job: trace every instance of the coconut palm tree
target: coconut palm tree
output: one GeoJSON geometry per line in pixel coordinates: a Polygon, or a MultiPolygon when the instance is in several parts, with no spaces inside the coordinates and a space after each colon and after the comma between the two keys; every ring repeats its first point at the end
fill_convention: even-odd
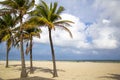
{"type": "MultiPolygon", "coordinates": [[[[33,73],[33,69],[32,56],[32,47],[33,43],[32,45],[33,40],[33,36],[34,37],[40,38],[40,33],[42,32],[40,28],[39,28],[37,23],[33,21],[32,22],[30,18],[30,21],[28,18],[28,22],[27,20],[22,26],[23,32],[23,38],[24,42],[27,42],[26,47],[26,51],[25,52],[27,56],[29,52],[30,54],[30,73],[33,73]]],[[[15,41],[15,46],[18,46],[19,48],[20,38],[20,33],[16,32],[15,37],[16,43],[15,41]]],[[[15,31],[19,30],[20,26],[19,26],[14,29],[15,31]]]]}
{"type": "MultiPolygon", "coordinates": [[[[6,28],[4,27],[5,28],[2,27],[4,21],[1,19],[0,22],[0,24],[2,23],[2,26],[1,24],[0,27],[0,42],[6,41],[6,66],[4,67],[8,68],[8,56],[11,46],[11,40],[9,32],[12,31],[8,29],[7,30],[8,26],[6,28]],[[1,22],[1,20],[2,20],[2,21],[1,22]]],[[[5,22],[4,25],[5,27],[5,22]]]]}
{"type": "Polygon", "coordinates": [[[29,21],[27,21],[23,26],[24,31],[25,31],[23,35],[24,40],[26,40],[30,42],[28,43],[27,41],[26,48],[26,53],[27,55],[30,51],[30,73],[33,73],[33,69],[32,56],[32,49],[33,43],[32,45],[33,41],[33,37],[41,38],[40,37],[40,35],[41,29],[39,28],[34,24],[29,23],[29,21]]]}
{"type": "Polygon", "coordinates": [[[13,33],[14,29],[13,29],[17,23],[18,20],[16,19],[18,19],[15,15],[11,14],[4,14],[6,15],[1,16],[0,21],[0,34],[1,38],[0,39],[0,43],[2,41],[6,41],[6,48],[7,46],[6,51],[6,69],[8,66],[8,62],[9,58],[8,60],[9,54],[9,52],[11,48],[14,43],[14,38],[13,33]]]}
{"type": "Polygon", "coordinates": [[[35,1],[33,0],[5,0],[1,2],[0,3],[0,4],[5,6],[5,11],[7,9],[8,12],[13,12],[13,11],[18,13],[15,14],[19,15],[20,23],[20,27],[19,31],[21,35],[20,36],[20,47],[21,51],[20,49],[21,53],[21,65],[22,63],[21,75],[22,79],[23,77],[27,77],[27,75],[26,68],[24,55],[23,44],[23,33],[22,29],[23,31],[22,27],[23,23],[23,19],[24,15],[28,13],[34,6],[35,1]]]}
{"type": "Polygon", "coordinates": [[[41,26],[45,25],[43,26],[48,27],[49,34],[49,38],[51,49],[52,56],[53,66],[53,77],[57,77],[58,76],[56,67],[55,56],[54,49],[53,45],[52,36],[51,30],[56,28],[57,27],[63,28],[64,30],[68,31],[71,37],[72,37],[72,35],[70,31],[66,26],[70,26],[70,23],[74,23],[72,21],[66,20],[62,20],[61,16],[59,15],[64,11],[64,7],[62,6],[58,7],[58,5],[56,1],[53,5],[52,2],[49,7],[44,1],[41,1],[41,4],[36,7],[35,11],[32,12],[33,14],[37,16],[37,18],[36,16],[33,20],[37,22],[35,23],[39,23],[43,25],[41,26]]]}

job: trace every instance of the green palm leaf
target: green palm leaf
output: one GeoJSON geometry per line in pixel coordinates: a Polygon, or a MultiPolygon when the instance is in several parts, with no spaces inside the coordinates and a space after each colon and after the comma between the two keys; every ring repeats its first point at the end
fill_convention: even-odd
{"type": "Polygon", "coordinates": [[[68,32],[71,38],[73,38],[71,31],[65,26],[63,25],[58,25],[60,24],[56,25],[57,26],[68,32]]]}

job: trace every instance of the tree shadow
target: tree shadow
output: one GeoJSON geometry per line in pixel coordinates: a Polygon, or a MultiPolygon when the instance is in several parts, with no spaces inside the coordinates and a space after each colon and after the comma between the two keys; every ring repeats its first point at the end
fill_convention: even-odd
{"type": "Polygon", "coordinates": [[[12,65],[8,65],[10,66],[17,67],[22,65],[20,64],[16,64],[12,65]]]}
{"type": "Polygon", "coordinates": [[[12,65],[8,65],[7,69],[8,68],[15,67],[18,67],[22,65],[20,64],[16,64],[12,65]]]}
{"type": "MultiPolygon", "coordinates": [[[[39,67],[33,67],[32,71],[34,72],[32,73],[37,72],[43,72],[53,74],[53,70],[49,68],[45,67],[47,68],[39,67]]],[[[30,73],[30,67],[26,67],[27,74],[30,73]]],[[[65,72],[65,70],[59,69],[56,70],[58,71],[65,72]]],[[[17,68],[19,69],[15,69],[21,71],[21,68],[17,68]]],[[[14,66],[16,66],[15,64],[14,66]]],[[[12,66],[13,66],[13,65],[12,64],[12,66]]],[[[18,65],[17,64],[17,66],[18,66],[18,65]]]]}
{"type": "Polygon", "coordinates": [[[56,80],[54,79],[47,78],[41,77],[36,76],[34,77],[21,78],[9,79],[6,80],[56,80]]]}
{"type": "Polygon", "coordinates": [[[1,77],[0,80],[3,80],[1,77]]]}
{"type": "Polygon", "coordinates": [[[99,78],[108,78],[116,80],[120,80],[120,74],[108,74],[108,76],[102,76],[99,78]]]}
{"type": "MultiPolygon", "coordinates": [[[[47,68],[39,67],[33,67],[32,70],[32,74],[35,72],[42,72],[49,73],[53,75],[53,70],[49,68],[45,67],[47,68]]],[[[31,71],[30,67],[26,67],[27,74],[29,74],[30,73],[31,75],[31,71]]],[[[21,64],[16,64],[12,65],[9,65],[15,67],[21,66],[21,64]]],[[[65,70],[59,69],[56,70],[58,71],[65,72],[65,70]]],[[[14,70],[16,70],[21,71],[21,67],[18,68],[14,70]]]]}
{"type": "MultiPolygon", "coordinates": [[[[53,74],[53,70],[49,68],[37,67],[33,67],[33,72],[36,72],[34,71],[39,72],[39,71],[42,72],[53,74]]],[[[65,70],[57,69],[57,71],[65,72],[65,70]]],[[[30,67],[27,67],[28,73],[30,72],[30,67]]]]}
{"type": "MultiPolygon", "coordinates": [[[[52,69],[40,67],[33,67],[33,72],[37,71],[35,72],[37,72],[41,71],[47,73],[53,74],[52,69]]],[[[27,67],[28,73],[30,72],[30,67],[27,67]]]]}

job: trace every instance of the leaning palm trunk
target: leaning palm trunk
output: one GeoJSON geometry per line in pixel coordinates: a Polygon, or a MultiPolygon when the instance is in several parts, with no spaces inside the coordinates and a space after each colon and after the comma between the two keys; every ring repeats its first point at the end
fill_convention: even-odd
{"type": "Polygon", "coordinates": [[[49,38],[51,49],[52,56],[53,66],[53,77],[58,77],[56,66],[55,57],[54,49],[52,40],[51,33],[51,29],[49,27],[49,38]]]}
{"type": "Polygon", "coordinates": [[[20,44],[21,48],[20,46],[21,50],[21,61],[22,67],[21,74],[21,78],[27,77],[26,69],[25,64],[24,54],[23,45],[23,39],[21,34],[20,39],[20,44]]]}
{"type": "Polygon", "coordinates": [[[32,35],[30,35],[30,73],[33,73],[33,69],[32,56],[32,35]]]}
{"type": "Polygon", "coordinates": [[[9,58],[8,60],[9,53],[9,49],[7,43],[6,46],[7,47],[6,50],[6,66],[4,67],[8,68],[8,64],[10,64],[8,62],[9,58]]]}
{"type": "Polygon", "coordinates": [[[22,29],[22,14],[20,14],[20,18],[21,16],[20,21],[20,35],[21,33],[20,38],[20,43],[21,55],[21,63],[22,67],[21,74],[21,78],[27,77],[26,67],[25,62],[24,54],[23,43],[23,36],[22,32],[23,34],[22,29]]]}

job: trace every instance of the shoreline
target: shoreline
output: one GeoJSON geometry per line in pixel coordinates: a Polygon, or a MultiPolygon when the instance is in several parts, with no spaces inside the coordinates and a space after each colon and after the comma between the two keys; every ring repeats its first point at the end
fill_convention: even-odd
{"type": "MultiPolygon", "coordinates": [[[[108,63],[120,63],[120,60],[56,60],[56,62],[95,62],[108,63]]],[[[32,60],[35,61],[53,61],[51,60],[32,60]]],[[[20,60],[8,60],[11,61],[22,61],[20,60]]],[[[26,62],[31,60],[25,60],[26,62]]],[[[1,61],[7,61],[5,60],[0,60],[1,61]]]]}

